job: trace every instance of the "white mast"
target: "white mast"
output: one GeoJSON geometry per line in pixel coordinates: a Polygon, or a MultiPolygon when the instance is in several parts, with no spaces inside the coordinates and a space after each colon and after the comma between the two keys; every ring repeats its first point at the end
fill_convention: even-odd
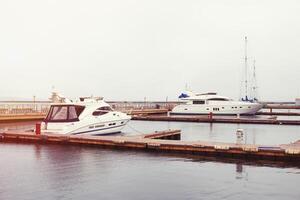
{"type": "Polygon", "coordinates": [[[256,72],[256,65],[255,67],[256,62],[254,59],[253,64],[253,78],[252,83],[253,81],[252,85],[253,84],[252,88],[253,90],[253,99],[254,101],[257,100],[257,90],[258,86],[257,88],[256,72]]]}

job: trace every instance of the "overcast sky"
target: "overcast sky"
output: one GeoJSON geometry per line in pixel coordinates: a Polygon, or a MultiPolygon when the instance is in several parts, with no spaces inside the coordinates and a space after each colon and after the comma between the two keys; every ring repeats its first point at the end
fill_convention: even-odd
{"type": "Polygon", "coordinates": [[[263,100],[293,100],[300,95],[299,79],[300,73],[300,1],[284,0],[280,1],[268,0],[122,0],[0,0],[0,7],[0,97],[8,97],[31,98],[34,94],[40,99],[46,99],[50,94],[52,86],[66,96],[73,97],[88,95],[102,96],[110,100],[144,100],[165,100],[168,95],[169,100],[176,99],[187,83],[192,90],[199,92],[215,91],[220,94],[238,99],[240,90],[240,81],[244,64],[244,36],[248,35],[249,45],[249,65],[256,59],[257,77],[259,89],[259,97],[263,100]]]}

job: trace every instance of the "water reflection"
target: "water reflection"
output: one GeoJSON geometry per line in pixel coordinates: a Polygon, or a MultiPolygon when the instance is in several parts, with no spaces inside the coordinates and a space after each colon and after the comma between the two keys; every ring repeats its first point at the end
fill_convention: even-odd
{"type": "Polygon", "coordinates": [[[52,145],[13,144],[0,144],[0,156],[3,162],[0,174],[0,199],[132,199],[200,199],[212,199],[237,198],[236,194],[240,194],[239,199],[247,199],[260,198],[262,193],[269,195],[272,199],[278,195],[287,199],[296,199],[293,197],[300,195],[298,188],[299,183],[300,164],[265,161],[252,161],[224,158],[207,157],[196,155],[192,155],[153,153],[118,150],[109,150],[91,147],[52,145]],[[274,189],[278,193],[274,197],[274,189]],[[251,193],[251,197],[246,196],[251,193]]]}
{"type": "Polygon", "coordinates": [[[213,123],[209,123],[209,138],[212,139],[216,136],[215,135],[213,129],[213,123]]]}
{"type": "Polygon", "coordinates": [[[248,173],[247,173],[245,168],[243,164],[239,163],[236,163],[236,179],[248,181],[248,173]]]}
{"type": "Polygon", "coordinates": [[[244,130],[242,129],[238,129],[236,132],[236,144],[243,144],[244,140],[244,130]]]}
{"type": "Polygon", "coordinates": [[[41,154],[41,150],[42,148],[40,144],[38,144],[34,145],[35,149],[34,148],[35,152],[34,150],[35,154],[35,158],[38,160],[40,160],[42,156],[41,154]]]}

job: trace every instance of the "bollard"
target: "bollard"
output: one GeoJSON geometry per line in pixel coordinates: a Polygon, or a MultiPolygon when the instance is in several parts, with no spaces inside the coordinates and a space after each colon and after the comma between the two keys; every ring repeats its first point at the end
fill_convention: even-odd
{"type": "Polygon", "coordinates": [[[36,123],[36,127],[35,131],[36,135],[40,135],[41,133],[41,123],[36,123]]]}
{"type": "Polygon", "coordinates": [[[213,113],[211,111],[209,114],[209,118],[211,121],[213,117],[213,113]]]}

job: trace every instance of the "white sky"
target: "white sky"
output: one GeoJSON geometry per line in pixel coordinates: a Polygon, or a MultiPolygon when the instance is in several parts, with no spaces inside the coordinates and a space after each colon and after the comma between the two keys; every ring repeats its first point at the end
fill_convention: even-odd
{"type": "Polygon", "coordinates": [[[173,101],[185,87],[186,82],[196,92],[216,91],[220,94],[235,98],[239,98],[240,80],[242,74],[244,50],[244,36],[247,35],[249,40],[249,64],[255,57],[259,90],[259,96],[263,100],[294,100],[296,96],[300,96],[299,80],[300,74],[300,1],[296,0],[269,1],[264,0],[115,0],[0,0],[0,97],[11,97],[30,98],[34,95],[45,100],[49,96],[53,85],[66,96],[73,97],[88,95],[102,96],[110,100],[144,100],[165,100],[167,96],[173,101]]]}

